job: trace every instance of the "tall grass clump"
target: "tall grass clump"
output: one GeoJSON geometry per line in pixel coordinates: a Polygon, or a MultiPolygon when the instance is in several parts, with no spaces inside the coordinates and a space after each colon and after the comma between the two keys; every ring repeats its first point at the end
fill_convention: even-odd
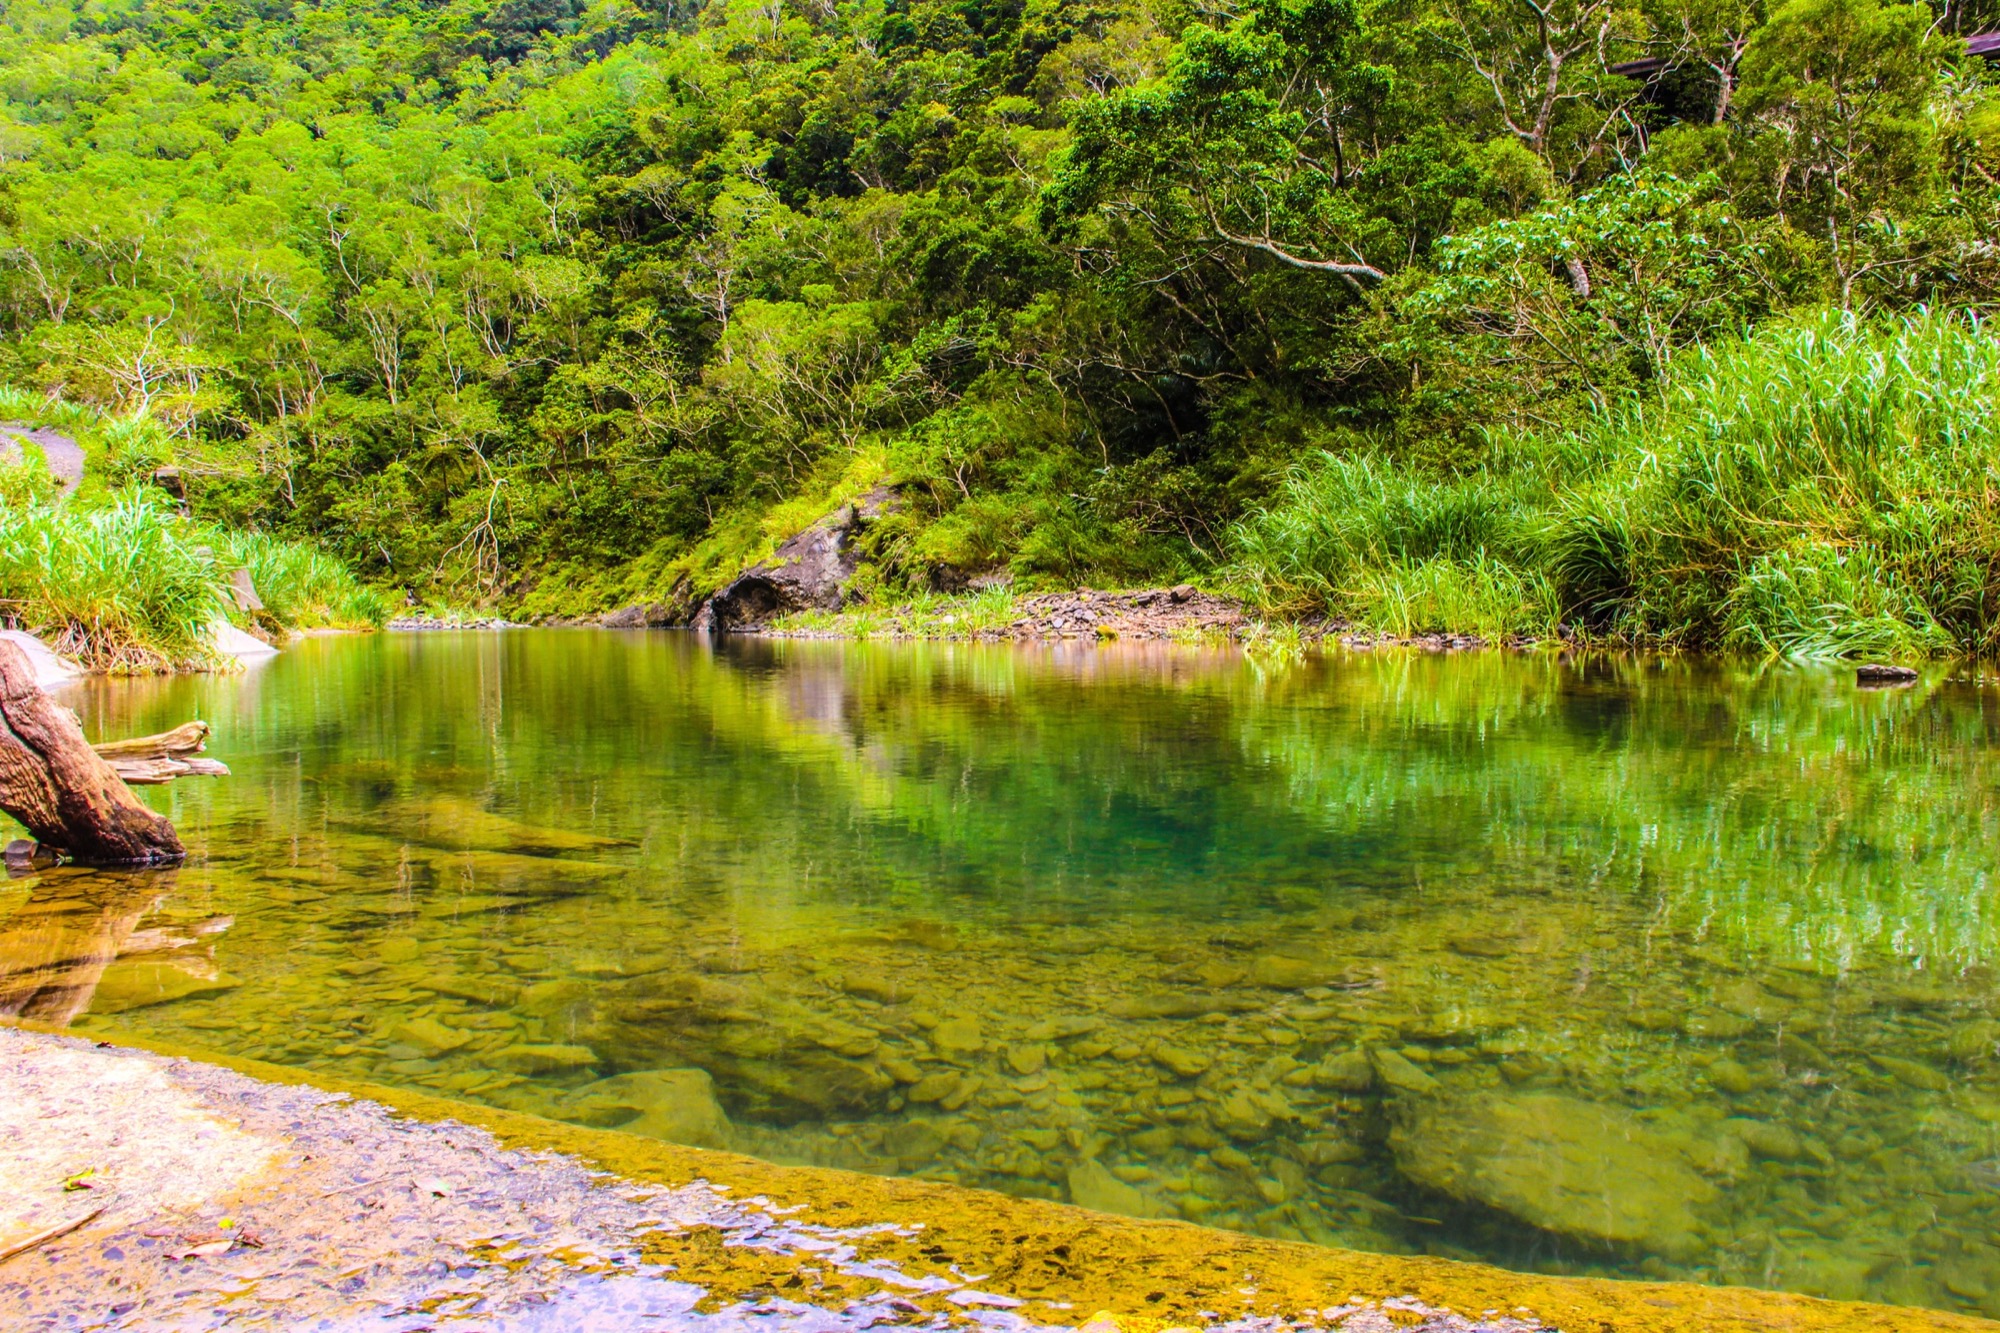
{"type": "Polygon", "coordinates": [[[1827,311],[1804,322],[1690,352],[1670,368],[1656,394],[1612,409],[1582,430],[1503,442],[1482,472],[1434,475],[1373,456],[1324,456],[1291,474],[1273,504],[1236,527],[1234,576],[1267,608],[1320,609],[1389,632],[1457,631],[1494,638],[1564,629],[1585,637],[1801,657],[1924,657],[2000,651],[2000,345],[1974,316],[1928,314],[1880,323],[1827,311]]]}
{"type": "Polygon", "coordinates": [[[1539,548],[1533,516],[1546,502],[1544,482],[1531,472],[1484,471],[1462,476],[1427,476],[1375,455],[1321,455],[1289,474],[1276,504],[1239,524],[1233,535],[1237,558],[1230,572],[1262,608],[1272,612],[1324,610],[1389,633],[1461,632],[1500,637],[1549,632],[1561,618],[1551,590],[1533,565],[1539,548]]]}
{"type": "Polygon", "coordinates": [[[222,574],[212,553],[188,538],[180,519],[140,492],[124,492],[101,507],[86,508],[63,502],[45,505],[9,504],[0,509],[0,615],[48,637],[57,650],[98,668],[133,671],[158,670],[206,662],[207,629],[221,609],[222,574]]]}
{"type": "Polygon", "coordinates": [[[1934,655],[1990,652],[2000,645],[2000,347],[1974,317],[1929,315],[1877,324],[1829,312],[1806,325],[1769,330],[1749,341],[1696,352],[1676,366],[1657,409],[1606,428],[1624,434],[1623,466],[1598,499],[1599,512],[1615,515],[1629,543],[1626,623],[1638,634],[1680,644],[1747,648],[1799,656],[1934,655]]]}
{"type": "Polygon", "coordinates": [[[102,501],[55,495],[43,479],[22,467],[0,467],[0,620],[42,635],[59,651],[95,669],[134,672],[218,666],[210,645],[215,621],[229,617],[269,633],[316,626],[377,627],[387,618],[388,606],[379,593],[359,583],[341,563],[311,547],[256,534],[234,533],[182,518],[158,498],[138,488],[113,493],[102,501]],[[231,571],[248,568],[266,611],[253,622],[237,609],[226,584],[231,571]]]}
{"type": "Polygon", "coordinates": [[[359,582],[344,563],[313,546],[283,540],[257,532],[215,532],[214,541],[217,554],[227,567],[247,569],[268,617],[285,628],[377,628],[389,618],[390,604],[380,591],[359,582]]]}

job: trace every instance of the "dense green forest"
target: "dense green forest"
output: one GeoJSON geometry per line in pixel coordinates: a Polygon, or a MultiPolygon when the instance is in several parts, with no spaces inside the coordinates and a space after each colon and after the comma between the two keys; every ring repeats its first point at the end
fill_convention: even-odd
{"type": "Polygon", "coordinates": [[[0,381],[130,419],[112,470],[135,479],[171,455],[209,519],[324,543],[378,585],[548,615],[697,597],[836,504],[888,484],[897,503],[872,531],[860,590],[884,597],[1005,576],[1016,585],[1200,578],[1251,591],[1272,609],[1325,610],[1403,629],[1574,630],[1803,652],[1990,649],[2000,631],[1999,371],[1978,317],[2000,286],[2000,99],[1963,35],[2000,25],[1991,7],[1838,0],[644,0],[16,1],[0,21],[0,381]]]}

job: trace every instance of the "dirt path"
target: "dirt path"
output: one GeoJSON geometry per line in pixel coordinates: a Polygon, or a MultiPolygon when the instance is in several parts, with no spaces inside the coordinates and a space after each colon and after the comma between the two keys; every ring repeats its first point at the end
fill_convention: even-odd
{"type": "Polygon", "coordinates": [[[18,461],[22,456],[21,441],[33,443],[40,449],[51,473],[65,490],[74,489],[82,479],[85,460],[83,450],[73,438],[46,427],[33,426],[20,422],[0,422],[0,461],[18,461]]]}

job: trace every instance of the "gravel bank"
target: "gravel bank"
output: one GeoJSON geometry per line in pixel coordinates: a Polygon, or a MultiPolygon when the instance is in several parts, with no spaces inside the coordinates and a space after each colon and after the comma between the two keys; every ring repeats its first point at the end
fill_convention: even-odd
{"type": "MultiPolygon", "coordinates": [[[[385,1330],[783,1329],[811,1333],[890,1326],[1022,1333],[1076,1322],[1045,1300],[1047,1325],[1024,1302],[969,1274],[913,1276],[862,1252],[869,1237],[918,1229],[889,1222],[840,1229],[797,1222],[759,1197],[740,1200],[703,1180],[671,1189],[594,1171],[571,1157],[503,1148],[484,1129],[395,1118],[386,1107],[334,1092],[265,1083],[223,1068],[55,1036],[0,1028],[0,1254],[19,1249],[0,1263],[0,1324],[24,1330],[264,1327],[385,1330]],[[724,1269],[741,1267],[752,1295],[734,1295],[685,1279],[678,1258],[712,1276],[719,1239],[724,1269]]],[[[1528,1333],[1546,1326],[1514,1317],[1470,1320],[1407,1299],[1342,1305],[1297,1319],[1217,1320],[1216,1333],[1275,1333],[1296,1328],[1342,1329],[1343,1333],[1528,1333]]],[[[1099,1317],[1094,1333],[1113,1333],[1118,1325],[1099,1317]]]]}

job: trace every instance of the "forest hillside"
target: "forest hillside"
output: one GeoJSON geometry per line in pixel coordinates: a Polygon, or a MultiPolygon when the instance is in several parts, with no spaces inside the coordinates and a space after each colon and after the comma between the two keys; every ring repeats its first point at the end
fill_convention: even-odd
{"type": "Polygon", "coordinates": [[[1991,6],[1788,0],[678,0],[210,0],[16,0],[0,24],[0,382],[146,428],[111,465],[136,479],[171,458],[205,519],[326,545],[377,586],[537,615],[582,614],[640,601],[685,607],[840,503],[888,492],[852,590],[878,599],[975,586],[1199,580],[1248,592],[1273,611],[1324,611],[1390,627],[1573,632],[1810,652],[1952,652],[1992,646],[2000,621],[1994,353],[1978,319],[2000,285],[2000,98],[1965,37],[2000,25],[1991,6]]]}

